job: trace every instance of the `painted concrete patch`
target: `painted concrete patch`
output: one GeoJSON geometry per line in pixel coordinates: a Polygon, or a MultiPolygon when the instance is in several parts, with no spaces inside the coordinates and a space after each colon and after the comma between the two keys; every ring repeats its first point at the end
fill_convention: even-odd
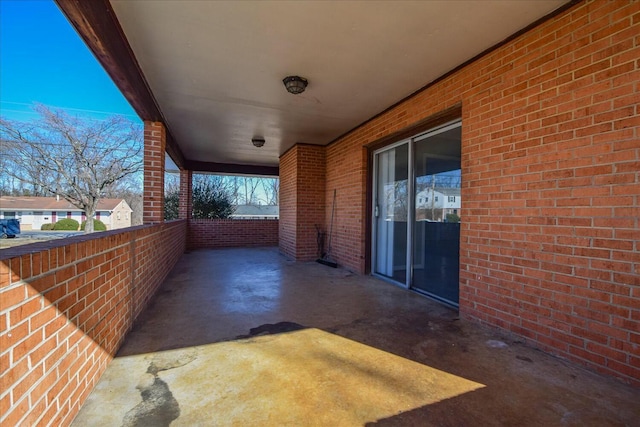
{"type": "Polygon", "coordinates": [[[179,404],[172,394],[167,384],[154,374],[151,384],[146,384],[138,387],[143,401],[139,403],[136,406],[126,413],[122,425],[124,427],[168,427],[172,421],[179,417],[180,413],[179,404]]]}

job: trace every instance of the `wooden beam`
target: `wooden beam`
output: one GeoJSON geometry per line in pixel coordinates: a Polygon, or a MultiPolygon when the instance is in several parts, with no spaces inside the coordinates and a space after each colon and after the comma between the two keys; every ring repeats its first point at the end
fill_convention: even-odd
{"type": "Polygon", "coordinates": [[[219,163],[185,160],[185,168],[194,172],[206,172],[224,174],[250,175],[273,176],[279,176],[279,166],[273,166],[249,165],[239,164],[219,163]]]}
{"type": "Polygon", "coordinates": [[[108,0],[55,0],[55,2],[89,48],[124,96],[132,106],[140,118],[144,121],[161,121],[167,128],[166,150],[177,166],[183,168],[185,161],[183,154],[173,136],[132,50],[108,0]]]}

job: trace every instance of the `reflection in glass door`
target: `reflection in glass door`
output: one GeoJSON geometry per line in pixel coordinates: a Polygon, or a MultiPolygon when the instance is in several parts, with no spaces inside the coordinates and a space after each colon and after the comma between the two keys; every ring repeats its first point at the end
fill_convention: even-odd
{"type": "Polygon", "coordinates": [[[374,238],[373,251],[373,272],[406,285],[407,281],[407,218],[409,210],[408,183],[408,142],[394,148],[387,149],[375,155],[375,175],[373,217],[373,232],[374,238]]]}
{"type": "Polygon", "coordinates": [[[457,122],[446,125],[374,153],[373,213],[372,228],[372,266],[373,273],[450,304],[457,305],[459,300],[459,256],[461,189],[461,123],[457,122]]]}
{"type": "Polygon", "coordinates": [[[413,226],[413,257],[412,288],[449,303],[457,305],[459,300],[459,242],[460,238],[461,176],[460,164],[461,152],[461,133],[460,122],[429,133],[414,139],[414,201],[415,211],[413,226]]]}

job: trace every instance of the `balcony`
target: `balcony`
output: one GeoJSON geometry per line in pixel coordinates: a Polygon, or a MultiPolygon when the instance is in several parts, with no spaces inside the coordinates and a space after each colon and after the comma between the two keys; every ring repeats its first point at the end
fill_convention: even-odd
{"type": "MultiPolygon", "coordinates": [[[[638,2],[493,2],[425,2],[389,3],[343,2],[344,14],[335,14],[334,3],[206,2],[144,2],[56,0],[58,4],[145,122],[144,226],[0,252],[0,363],[3,369],[0,393],[1,425],[46,425],[93,424],[91,416],[108,417],[116,425],[157,420],[159,425],[230,424],[273,424],[392,425],[608,425],[637,423],[640,377],[640,311],[638,163],[638,2]],[[396,168],[389,160],[389,183],[405,181],[411,189],[410,171],[417,170],[415,143],[455,123],[459,151],[434,153],[460,168],[460,218],[457,278],[459,314],[372,277],[376,154],[407,150],[396,168]],[[223,224],[189,221],[192,173],[202,172],[280,176],[280,219],[266,228],[249,223],[232,230],[223,224]],[[180,220],[162,223],[165,155],[173,159],[181,172],[180,220]],[[328,231],[335,221],[332,256],[344,270],[305,263],[317,257],[316,225],[328,231]],[[309,79],[308,91],[294,97],[281,86],[284,75],[299,72],[309,79]],[[271,250],[246,248],[275,245],[295,263],[271,250]],[[254,135],[267,138],[262,149],[250,144],[254,135]],[[317,21],[315,37],[308,37],[310,15],[317,21]],[[143,399],[160,394],[160,407],[143,399]],[[229,49],[231,39],[244,48],[229,49]]],[[[407,239],[404,257],[384,256],[389,276],[399,267],[409,288],[413,248],[407,239]]],[[[451,148],[450,139],[440,139],[440,146],[451,148]]]]}
{"type": "Polygon", "coordinates": [[[69,425],[112,425],[425,425],[442,425],[454,420],[459,425],[552,425],[568,420],[578,425],[630,425],[639,417],[638,390],[529,347],[522,340],[460,318],[455,311],[380,280],[313,263],[293,262],[273,247],[204,249],[182,252],[186,242],[186,221],[175,221],[166,224],[71,238],[66,243],[54,241],[13,249],[24,254],[2,259],[3,303],[12,306],[3,320],[10,325],[10,334],[2,333],[3,358],[12,357],[14,368],[3,373],[4,404],[7,425],[69,425]],[[25,413],[25,405],[32,402],[36,410],[25,413]]]}
{"type": "Polygon", "coordinates": [[[183,255],[133,329],[76,418],[73,426],[102,425],[238,425],[249,426],[316,425],[320,426],[413,425],[556,425],[565,421],[575,425],[631,425],[640,417],[637,391],[536,350],[513,338],[460,319],[455,311],[376,279],[312,263],[294,263],[273,248],[198,250],[183,255]]]}

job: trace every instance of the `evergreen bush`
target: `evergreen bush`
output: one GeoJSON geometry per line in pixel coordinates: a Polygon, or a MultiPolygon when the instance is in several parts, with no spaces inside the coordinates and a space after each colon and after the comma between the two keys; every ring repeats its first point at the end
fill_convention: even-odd
{"type": "Polygon", "coordinates": [[[53,230],[60,231],[77,231],[79,227],[79,223],[75,220],[70,218],[65,218],[56,222],[53,226],[53,230]]]}
{"type": "MultiPolygon", "coordinates": [[[[94,219],[94,231],[106,231],[107,229],[105,224],[101,221],[97,219],[94,219]]],[[[80,228],[83,232],[85,229],[86,221],[87,220],[83,221],[80,227],[80,228]]]]}
{"type": "Polygon", "coordinates": [[[459,223],[460,221],[460,217],[456,214],[450,213],[446,215],[446,222],[451,223],[459,223]]]}

